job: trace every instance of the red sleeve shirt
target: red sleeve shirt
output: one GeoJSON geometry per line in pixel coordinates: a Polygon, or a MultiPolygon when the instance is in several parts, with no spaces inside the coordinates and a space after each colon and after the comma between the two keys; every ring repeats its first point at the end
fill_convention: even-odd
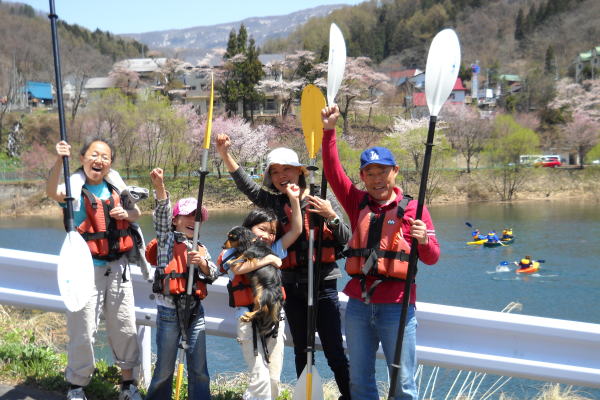
{"type": "MultiPolygon", "coordinates": [[[[360,203],[368,192],[357,189],[344,171],[340,162],[337,149],[335,130],[324,130],[322,147],[324,172],[332,190],[349,217],[351,228],[354,233],[360,210],[360,203]]],[[[427,225],[428,243],[424,245],[418,245],[419,258],[424,264],[433,265],[439,260],[440,250],[435,234],[435,229],[428,210],[424,206],[421,220],[427,225]]],[[[401,281],[383,281],[375,290],[371,298],[371,303],[397,303],[402,301],[405,283],[401,281]]],[[[380,213],[396,206],[403,197],[402,190],[396,186],[395,191],[397,195],[395,200],[383,206],[369,198],[368,206],[375,213],[380,213]]],[[[362,291],[359,278],[352,278],[345,287],[344,293],[353,298],[361,299],[362,291]]],[[[410,201],[405,211],[405,216],[415,219],[416,214],[417,201],[410,201]]],[[[411,244],[410,225],[407,220],[403,220],[402,231],[407,241],[411,244]]],[[[414,284],[411,291],[411,304],[416,301],[416,288],[414,284]]],[[[367,276],[367,290],[376,278],[367,276]]]]}

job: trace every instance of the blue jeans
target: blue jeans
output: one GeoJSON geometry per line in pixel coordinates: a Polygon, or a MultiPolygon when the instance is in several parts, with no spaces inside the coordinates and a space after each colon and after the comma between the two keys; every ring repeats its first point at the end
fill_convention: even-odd
{"type": "MultiPolygon", "coordinates": [[[[157,332],[156,336],[157,348],[157,359],[146,400],[162,400],[171,398],[173,378],[180,339],[180,329],[175,309],[157,305],[157,332]]],[[[188,348],[186,352],[186,357],[188,380],[188,400],[201,400],[210,399],[210,382],[207,365],[206,354],[206,341],[204,311],[199,301],[193,318],[188,331],[188,348]]]]}
{"type": "MultiPolygon", "coordinates": [[[[387,365],[392,364],[394,356],[402,303],[366,304],[357,299],[349,298],[347,306],[345,319],[346,323],[345,330],[348,350],[350,370],[350,380],[352,400],[379,399],[375,375],[375,358],[380,343],[382,345],[387,365]]],[[[401,368],[398,384],[393,399],[416,400],[418,395],[414,376],[416,372],[416,327],[415,308],[414,304],[409,306],[402,347],[401,360],[401,368]]],[[[388,373],[392,372],[388,368],[388,373]]]]}

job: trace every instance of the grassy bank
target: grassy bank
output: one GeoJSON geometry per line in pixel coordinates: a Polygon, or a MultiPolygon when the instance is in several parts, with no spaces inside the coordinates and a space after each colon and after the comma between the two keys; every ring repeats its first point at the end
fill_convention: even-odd
{"type": "MultiPolygon", "coordinates": [[[[53,313],[24,310],[0,305],[0,383],[29,386],[52,392],[65,393],[68,388],[62,375],[66,365],[65,347],[67,340],[64,315],[53,313]]],[[[119,372],[117,367],[111,366],[100,360],[96,366],[96,371],[90,384],[86,389],[88,400],[105,400],[114,399],[118,397],[119,372]]],[[[214,400],[241,400],[249,378],[244,374],[225,374],[214,376],[211,382],[211,395],[214,400]]],[[[530,400],[591,400],[590,398],[573,391],[571,387],[552,384],[546,386],[542,392],[530,400]]],[[[327,381],[324,388],[326,400],[336,400],[339,395],[334,381],[327,381]]],[[[292,398],[294,385],[282,385],[281,393],[278,399],[287,400],[292,398]]],[[[459,396],[453,400],[484,400],[483,395],[476,397],[459,396]]],[[[498,393],[498,400],[516,400],[518,399],[498,393]]],[[[184,400],[186,391],[184,386],[184,400]]],[[[484,393],[483,389],[478,393],[484,393]]]]}
{"type": "MultiPolygon", "coordinates": [[[[477,169],[468,174],[463,170],[436,170],[431,172],[428,185],[428,204],[445,204],[458,203],[563,199],[572,198],[584,198],[600,202],[600,167],[591,167],[583,169],[557,168],[522,168],[517,172],[500,169],[477,169]]],[[[0,183],[0,215],[59,214],[56,204],[45,196],[44,181],[36,181],[20,182],[12,182],[0,183]]],[[[253,207],[245,196],[239,192],[227,174],[219,179],[213,176],[207,177],[204,196],[204,204],[211,209],[253,207]]],[[[167,186],[173,199],[197,196],[198,177],[182,177],[167,180],[167,186]]],[[[417,173],[402,170],[396,182],[408,193],[417,196],[420,179],[417,173]]],[[[130,179],[129,184],[150,188],[152,187],[148,178],[130,179]]],[[[140,203],[141,209],[145,212],[151,212],[154,201],[147,200],[140,203]]],[[[354,179],[360,188],[362,186],[356,175],[354,179]]]]}

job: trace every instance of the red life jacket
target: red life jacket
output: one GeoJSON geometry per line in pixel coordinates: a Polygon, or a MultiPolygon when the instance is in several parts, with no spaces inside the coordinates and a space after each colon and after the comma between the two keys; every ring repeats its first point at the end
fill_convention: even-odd
{"type": "MultiPolygon", "coordinates": [[[[296,241],[287,249],[288,255],[282,261],[281,269],[294,268],[300,265],[308,265],[309,233],[310,230],[309,223],[311,216],[311,212],[302,210],[303,227],[303,231],[296,241]]],[[[332,231],[331,231],[324,222],[323,227],[321,263],[334,263],[336,259],[342,257],[336,257],[336,248],[338,246],[341,253],[341,248],[336,241],[332,231]]],[[[281,224],[284,232],[286,233],[291,230],[291,225],[292,211],[289,204],[285,204],[284,211],[286,216],[281,224]]],[[[318,229],[315,227],[315,231],[318,229]]]]}
{"type": "Polygon", "coordinates": [[[109,216],[110,211],[114,208],[121,205],[121,201],[116,188],[109,184],[108,187],[110,191],[111,195],[108,199],[102,200],[93,194],[86,188],[82,188],[86,213],[86,219],[76,229],[86,241],[91,253],[94,258],[109,261],[118,259],[125,253],[134,247],[134,242],[130,232],[130,223],[126,220],[117,220],[109,216]]]}
{"type": "MultiPolygon", "coordinates": [[[[227,289],[229,294],[229,307],[251,307],[254,303],[254,296],[251,284],[246,274],[235,274],[233,280],[230,279],[227,285],[227,289]]],[[[223,258],[224,254],[228,249],[222,251],[217,260],[217,264],[219,267],[221,273],[227,273],[227,269],[223,265],[233,258],[237,257],[236,252],[233,252],[224,259],[223,258]]],[[[283,296],[283,301],[286,298],[285,291],[282,285],[281,289],[283,296]]]]}
{"type": "Polygon", "coordinates": [[[396,207],[392,208],[381,214],[372,213],[368,205],[368,196],[361,202],[358,220],[352,236],[344,253],[347,258],[346,265],[346,270],[349,275],[360,279],[363,290],[363,298],[367,303],[377,285],[386,280],[404,280],[407,274],[410,249],[410,244],[404,239],[402,229],[402,221],[406,207],[412,198],[405,194],[402,199],[396,207]],[[366,276],[372,276],[376,278],[367,294],[366,287],[366,276]]]}
{"type": "MultiPolygon", "coordinates": [[[[157,266],[157,275],[154,280],[158,280],[159,285],[153,285],[153,289],[157,287],[160,293],[166,295],[175,295],[186,294],[187,286],[188,269],[187,265],[188,257],[186,244],[182,242],[175,242],[172,253],[172,257],[167,265],[164,269],[157,266]]],[[[153,239],[146,247],[145,255],[148,262],[152,265],[157,265],[157,254],[158,246],[157,239],[153,239]]],[[[202,300],[207,296],[206,282],[196,278],[194,294],[202,300]]]]}

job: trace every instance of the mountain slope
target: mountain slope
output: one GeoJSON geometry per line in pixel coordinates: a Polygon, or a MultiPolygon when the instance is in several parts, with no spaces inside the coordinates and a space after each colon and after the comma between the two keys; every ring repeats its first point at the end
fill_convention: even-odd
{"type": "Polygon", "coordinates": [[[146,44],[151,48],[175,55],[190,62],[194,62],[213,49],[226,47],[229,34],[232,29],[238,30],[240,25],[244,24],[250,36],[254,38],[259,47],[266,41],[287,36],[311,18],[324,16],[345,5],[325,5],[280,16],[257,17],[245,19],[241,21],[209,26],[202,26],[183,29],[178,29],[141,33],[124,34],[123,36],[129,37],[146,44]]]}

